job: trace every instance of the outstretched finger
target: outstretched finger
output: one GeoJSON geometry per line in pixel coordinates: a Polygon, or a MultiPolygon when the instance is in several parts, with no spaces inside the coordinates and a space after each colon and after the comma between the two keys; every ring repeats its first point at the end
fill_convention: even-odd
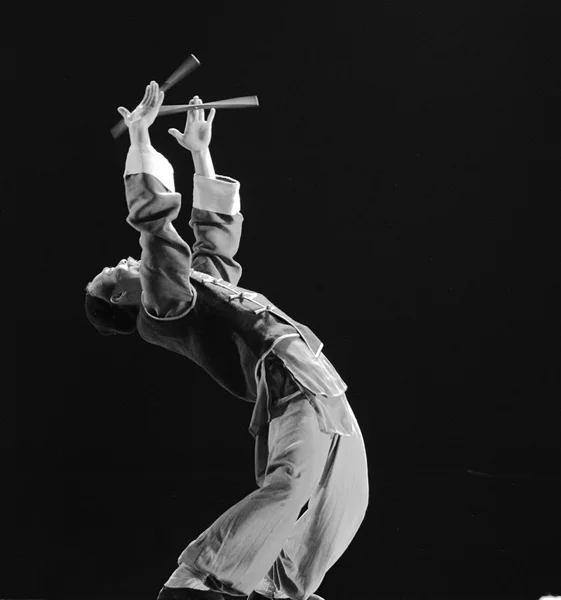
{"type": "Polygon", "coordinates": [[[157,95],[156,108],[159,111],[160,108],[163,103],[165,95],[164,91],[160,90],[157,95]]]}
{"type": "MultiPolygon", "coordinates": [[[[194,115],[192,114],[196,111],[190,110],[187,111],[186,120],[186,126],[185,128],[187,131],[194,119],[194,115]]],[[[189,105],[193,105],[195,102],[195,98],[194,98],[190,100],[189,105]]]]}
{"type": "Polygon", "coordinates": [[[151,83],[151,91],[150,95],[149,104],[150,107],[154,107],[156,103],[157,95],[157,84],[154,80],[151,83]]]}
{"type": "Polygon", "coordinates": [[[157,106],[158,103],[160,98],[159,84],[158,83],[154,81],[153,86],[153,106],[157,106]]]}
{"type": "Polygon", "coordinates": [[[151,85],[149,83],[146,87],[145,94],[140,104],[145,104],[147,101],[150,93],[150,89],[151,85]]]}
{"type": "MultiPolygon", "coordinates": [[[[196,109],[196,118],[198,121],[202,121],[204,118],[204,110],[202,109],[196,109]]],[[[196,97],[196,103],[197,105],[202,104],[202,100],[197,96],[196,97]]]]}

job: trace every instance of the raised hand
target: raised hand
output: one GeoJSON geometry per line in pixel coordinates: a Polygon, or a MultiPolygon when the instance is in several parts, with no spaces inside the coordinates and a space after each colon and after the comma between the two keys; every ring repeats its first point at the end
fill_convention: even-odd
{"type": "MultiPolygon", "coordinates": [[[[212,137],[212,124],[216,113],[216,109],[211,109],[208,116],[208,120],[205,120],[204,113],[204,109],[187,110],[187,115],[185,129],[183,133],[173,128],[168,130],[169,134],[176,138],[179,144],[185,148],[193,152],[200,152],[208,148],[212,137]]],[[[202,104],[202,100],[196,95],[189,103],[191,105],[202,104]]]]}
{"type": "Polygon", "coordinates": [[[164,92],[159,90],[158,84],[153,80],[146,88],[145,94],[140,104],[136,107],[132,113],[122,106],[117,109],[123,118],[126,124],[129,129],[144,126],[147,128],[154,123],[164,99],[164,92]]]}

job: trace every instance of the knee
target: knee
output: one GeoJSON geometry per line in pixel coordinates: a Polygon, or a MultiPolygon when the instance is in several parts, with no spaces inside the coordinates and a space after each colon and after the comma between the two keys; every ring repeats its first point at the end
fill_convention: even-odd
{"type": "Polygon", "coordinates": [[[310,496],[312,484],[312,478],[309,470],[301,469],[289,464],[279,464],[268,469],[263,488],[273,490],[287,500],[298,502],[305,497],[306,499],[310,496]]]}

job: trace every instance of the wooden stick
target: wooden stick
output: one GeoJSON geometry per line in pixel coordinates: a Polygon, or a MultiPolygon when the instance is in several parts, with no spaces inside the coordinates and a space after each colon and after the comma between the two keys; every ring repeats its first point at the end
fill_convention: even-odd
{"type": "MultiPolygon", "coordinates": [[[[197,68],[199,67],[201,63],[195,56],[191,54],[167,79],[164,84],[160,87],[160,91],[166,92],[197,68]]],[[[118,138],[127,128],[123,118],[111,129],[111,133],[114,139],[118,138]]]]}
{"type": "Polygon", "coordinates": [[[191,54],[180,66],[165,82],[160,88],[160,91],[166,92],[197,68],[199,67],[201,63],[195,56],[191,54]]]}
{"type": "Polygon", "coordinates": [[[259,104],[257,96],[248,96],[244,97],[235,98],[200,104],[168,105],[161,105],[158,116],[173,114],[199,109],[236,109],[243,108],[258,107],[259,104]]]}

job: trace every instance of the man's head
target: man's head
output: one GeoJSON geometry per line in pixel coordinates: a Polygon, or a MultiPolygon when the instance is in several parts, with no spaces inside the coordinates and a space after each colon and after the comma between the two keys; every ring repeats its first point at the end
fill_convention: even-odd
{"type": "Polygon", "coordinates": [[[136,318],[141,305],[140,300],[142,291],[140,279],[140,261],[131,257],[120,261],[116,266],[104,268],[85,288],[86,294],[85,308],[87,317],[100,333],[104,335],[133,333],[136,329],[136,318]]]}

